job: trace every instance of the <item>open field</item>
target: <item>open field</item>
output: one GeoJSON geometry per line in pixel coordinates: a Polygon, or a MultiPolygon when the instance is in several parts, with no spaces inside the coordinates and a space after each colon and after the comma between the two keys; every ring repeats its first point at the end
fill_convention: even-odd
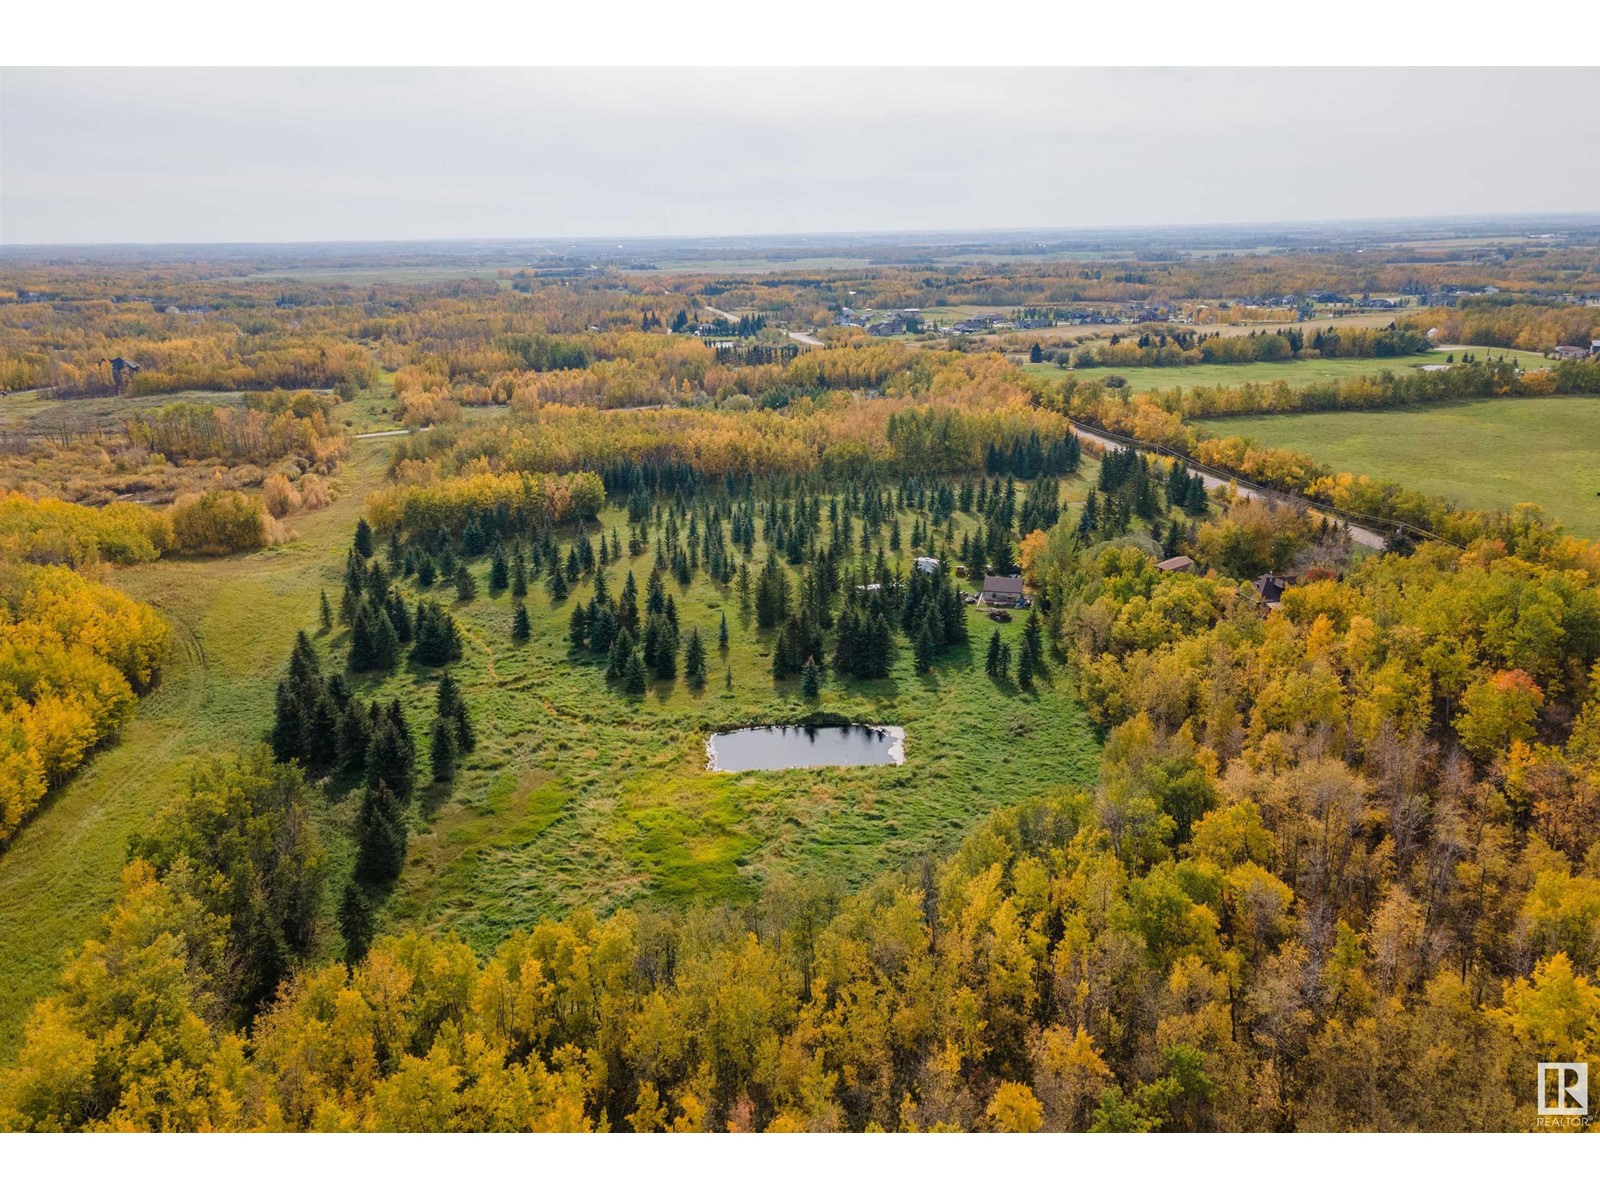
{"type": "MultiPolygon", "coordinates": [[[[134,721],[51,797],[0,856],[0,946],[5,948],[5,970],[0,971],[0,1062],[8,1058],[32,1001],[55,984],[61,957],[92,933],[114,896],[129,836],[177,793],[195,756],[236,747],[263,736],[271,721],[271,695],[296,630],[314,627],[320,590],[338,588],[345,549],[367,492],[381,482],[389,444],[380,439],[358,442],[338,476],[341,492],[330,507],[289,518],[293,541],[248,555],[202,560],[165,560],[121,570],[111,577],[116,586],[159,609],[173,628],[173,652],[163,667],[160,685],[141,703],[134,721]]],[[[335,418],[359,429],[383,427],[383,406],[393,397],[385,386],[335,410],[335,418]]],[[[327,838],[336,858],[344,849],[339,835],[327,838]]]]}
{"type": "Polygon", "coordinates": [[[1424,409],[1294,414],[1216,419],[1198,423],[1210,434],[1248,436],[1264,444],[1305,452],[1333,467],[1381,478],[1478,508],[1504,508],[1527,500],[1538,504],[1576,534],[1592,538],[1600,535],[1600,397],[1546,397],[1488,400],[1424,409]]]}
{"type": "MultiPolygon", "coordinates": [[[[1163,367],[1118,367],[1063,370],[1054,364],[1025,364],[1025,370],[1048,379],[1098,380],[1110,375],[1121,376],[1135,392],[1182,387],[1213,386],[1234,386],[1250,382],[1267,383],[1282,380],[1298,385],[1373,375],[1386,370],[1396,373],[1425,365],[1446,363],[1446,351],[1433,351],[1425,354],[1379,358],[1316,358],[1274,362],[1163,367]]],[[[1502,356],[1519,359],[1525,367],[1544,362],[1539,355],[1500,348],[1468,347],[1484,358],[1502,356]]],[[[1463,349],[1453,350],[1458,362],[1463,349]]]]}
{"type": "Polygon", "coordinates": [[[656,258],[642,254],[641,259],[650,263],[648,267],[624,266],[618,269],[629,274],[647,274],[677,272],[694,273],[761,273],[785,271],[862,270],[869,266],[870,256],[864,253],[858,256],[783,257],[771,259],[757,257],[696,260],[692,259],[656,258]]]}
{"type": "MultiPolygon", "coordinates": [[[[976,335],[993,344],[1002,345],[1015,352],[1019,340],[1024,348],[1036,340],[1048,350],[1070,345],[1073,349],[1094,349],[1108,345],[1111,337],[1115,334],[1125,338],[1139,327],[1127,325],[1089,325],[1063,324],[1043,329],[1008,331],[986,336],[976,335]]],[[[1193,325],[1186,328],[1213,336],[1246,336],[1251,333],[1293,328],[1308,332],[1330,328],[1382,328],[1394,323],[1395,313],[1374,311],[1321,316],[1305,321],[1274,320],[1193,325]]],[[[1059,370],[1052,364],[1046,364],[1049,370],[1059,370]]],[[[1019,358],[1019,365],[1027,365],[1019,358]]]]}
{"type": "Polygon", "coordinates": [[[1265,329],[1270,330],[1295,328],[1307,332],[1330,328],[1385,328],[1396,320],[1394,311],[1359,311],[1342,313],[1338,315],[1323,314],[1304,321],[1241,321],[1197,324],[1189,328],[1215,336],[1242,336],[1265,329]]]}
{"type": "Polygon", "coordinates": [[[129,418],[139,413],[181,402],[203,403],[217,407],[243,407],[244,395],[237,392],[191,391],[134,396],[123,394],[94,397],[57,398],[44,391],[28,391],[0,398],[0,431],[38,435],[52,434],[65,430],[76,432],[121,432],[129,418]]]}
{"type": "MultiPolygon", "coordinates": [[[[685,681],[655,683],[641,701],[607,688],[601,663],[569,661],[566,635],[572,605],[592,592],[585,580],[558,606],[536,579],[527,600],[534,633],[525,645],[510,639],[512,599],[487,591],[488,559],[477,559],[478,599],[461,605],[444,583],[433,589],[460,621],[467,648],[455,671],[477,721],[480,741],[448,789],[421,786],[410,858],[384,922],[459,930],[482,949],[513,927],[581,905],[603,910],[640,899],[669,905],[743,899],[776,878],[853,888],[885,868],[947,851],[984,813],[1054,787],[1090,784],[1098,769],[1099,745],[1060,665],[1030,694],[992,683],[981,664],[992,623],[972,613],[970,647],[949,649],[928,676],[917,676],[903,637],[891,679],[862,684],[825,683],[822,710],[907,728],[906,766],[711,776],[704,770],[706,729],[793,719],[810,711],[794,681],[775,686],[769,668],[773,636],[740,615],[738,596],[697,576],[686,591],[670,584],[686,631],[699,626],[709,651],[708,682],[698,695],[685,681]],[[732,632],[727,661],[716,651],[717,620],[726,610],[732,632]]],[[[129,836],[175,795],[197,756],[239,747],[266,735],[274,691],[297,630],[315,631],[320,592],[337,599],[346,549],[366,495],[381,483],[391,441],[360,440],[340,473],[341,494],[330,508],[292,517],[293,541],[257,553],[213,560],[166,560],[117,572],[117,586],[161,609],[174,626],[175,654],[128,729],[55,794],[0,857],[0,940],[8,959],[0,978],[0,1063],[12,1053],[32,1002],[54,985],[62,957],[92,933],[114,895],[129,836]]],[[[438,671],[406,666],[362,683],[362,692],[406,705],[427,779],[427,728],[438,671]]],[[[337,882],[348,870],[357,797],[345,796],[320,815],[337,882]]],[[[384,428],[385,388],[334,412],[360,429],[384,428]]],[[[631,566],[643,592],[655,552],[610,567],[613,595],[631,566]]],[[[314,634],[328,666],[342,667],[348,633],[314,634]]],[[[326,955],[336,954],[335,886],[329,890],[326,955]]],[[[1063,487],[1064,499],[1080,499],[1087,485],[1076,478],[1063,487]]],[[[613,506],[601,514],[608,530],[625,519],[613,506]]],[[[1020,638],[1021,620],[1001,628],[1008,639],[1020,638]]]]}
{"type": "MultiPolygon", "coordinates": [[[[499,271],[540,267],[536,259],[493,265],[429,265],[400,263],[376,266],[339,265],[325,266],[304,265],[254,271],[233,277],[232,281],[265,280],[289,280],[354,285],[388,283],[397,284],[429,283],[471,279],[499,280],[499,271]]],[[[509,281],[501,281],[501,287],[509,287],[509,281]]]]}
{"type": "Polygon", "coordinates": [[[165,560],[120,571],[113,578],[118,587],[158,608],[173,626],[174,653],[163,667],[161,683],[140,705],[138,715],[115,743],[99,752],[51,798],[0,857],[0,945],[6,949],[6,969],[0,973],[0,1061],[8,1056],[32,1001],[54,984],[62,955],[92,933],[114,896],[129,836],[177,793],[195,756],[243,745],[264,735],[271,722],[271,694],[296,630],[313,626],[321,587],[338,588],[339,566],[367,484],[378,480],[386,455],[383,441],[360,443],[342,473],[348,493],[328,508],[293,519],[296,540],[252,554],[211,560],[165,560]]]}

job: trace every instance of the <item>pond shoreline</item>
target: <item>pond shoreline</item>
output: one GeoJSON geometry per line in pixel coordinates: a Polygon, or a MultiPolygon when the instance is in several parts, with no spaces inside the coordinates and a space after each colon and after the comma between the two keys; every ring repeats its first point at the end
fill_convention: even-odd
{"type": "Polygon", "coordinates": [[[815,720],[799,724],[750,726],[711,733],[706,742],[707,771],[724,773],[832,767],[905,765],[905,731],[901,726],[860,724],[855,722],[815,720]]]}

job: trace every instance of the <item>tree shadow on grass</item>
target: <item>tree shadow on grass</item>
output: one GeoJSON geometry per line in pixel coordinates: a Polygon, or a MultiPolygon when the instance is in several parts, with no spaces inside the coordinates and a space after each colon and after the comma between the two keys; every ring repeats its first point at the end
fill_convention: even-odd
{"type": "Polygon", "coordinates": [[[430,779],[424,782],[420,781],[416,793],[416,802],[418,814],[428,824],[453,796],[455,781],[453,777],[448,780],[438,781],[430,779]]]}

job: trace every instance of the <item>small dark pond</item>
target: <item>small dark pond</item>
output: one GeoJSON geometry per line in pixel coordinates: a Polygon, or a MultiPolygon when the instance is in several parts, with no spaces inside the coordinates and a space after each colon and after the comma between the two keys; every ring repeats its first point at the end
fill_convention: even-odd
{"type": "Polygon", "coordinates": [[[707,744],[709,770],[728,772],[814,767],[904,764],[904,730],[897,726],[846,725],[842,726],[771,726],[747,728],[711,735],[707,744]]]}

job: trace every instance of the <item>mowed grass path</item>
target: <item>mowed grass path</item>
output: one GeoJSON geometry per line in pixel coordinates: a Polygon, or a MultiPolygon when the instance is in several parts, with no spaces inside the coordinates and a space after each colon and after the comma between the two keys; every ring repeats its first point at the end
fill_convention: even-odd
{"type": "Polygon", "coordinates": [[[1459,364],[1463,352],[1476,352],[1482,360],[1505,356],[1508,362],[1516,358],[1525,368],[1543,365],[1546,361],[1533,352],[1481,347],[1380,358],[1315,358],[1280,362],[1161,367],[1105,367],[1065,370],[1051,363],[1027,364],[1023,369],[1047,379],[1100,380],[1111,374],[1122,377],[1134,392],[1205,386],[1236,386],[1248,383],[1269,383],[1281,380],[1296,386],[1375,375],[1385,370],[1398,373],[1429,364],[1445,364],[1451,352],[1459,364]]]}
{"type": "Polygon", "coordinates": [[[1545,397],[1497,399],[1419,409],[1235,417],[1200,422],[1201,429],[1218,436],[1243,435],[1266,445],[1305,452],[1328,466],[1387,480],[1479,509],[1508,508],[1520,502],[1534,502],[1581,537],[1600,536],[1600,397],[1545,397]]]}
{"type": "MultiPolygon", "coordinates": [[[[313,629],[323,587],[337,599],[344,554],[369,489],[381,483],[389,444],[379,439],[358,441],[339,474],[340,494],[328,508],[290,517],[293,540],[258,552],[218,559],[171,559],[116,571],[111,583],[158,608],[171,625],[173,646],[157,688],[141,702],[135,719],[47,801],[0,855],[0,1063],[10,1058],[32,1002],[54,986],[63,955],[94,933],[116,893],[129,837],[180,792],[197,757],[235,750],[259,740],[270,728],[272,693],[298,629],[313,629]]],[[[335,414],[358,430],[385,426],[386,391],[369,394],[335,414]]],[[[336,861],[348,854],[340,836],[327,838],[336,861]]]]}

